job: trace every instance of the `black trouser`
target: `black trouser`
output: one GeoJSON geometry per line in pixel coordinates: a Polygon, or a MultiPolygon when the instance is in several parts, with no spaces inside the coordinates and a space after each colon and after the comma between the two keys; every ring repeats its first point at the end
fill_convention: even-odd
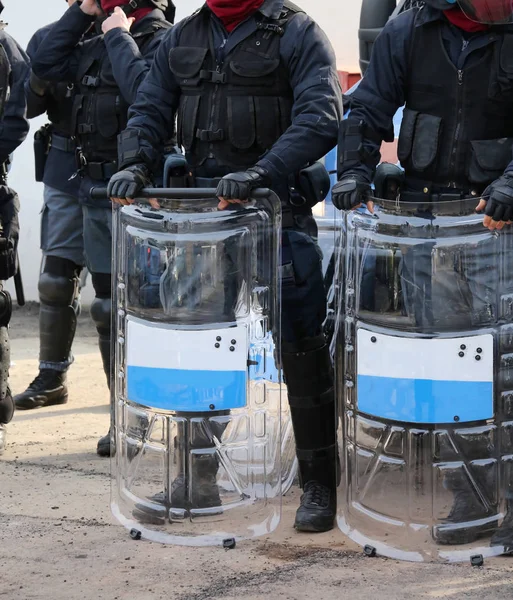
{"type": "Polygon", "coordinates": [[[288,394],[302,485],[313,479],[332,488],[336,486],[336,414],[332,367],[328,346],[321,329],[326,316],[326,293],[323,279],[321,254],[313,238],[317,235],[314,217],[301,215],[296,217],[294,228],[286,228],[283,232],[281,277],[282,287],[282,314],[281,347],[282,363],[288,394]]]}
{"type": "Polygon", "coordinates": [[[3,283],[0,281],[0,424],[6,424],[10,422],[14,413],[14,404],[9,386],[8,380],[10,363],[10,344],[8,334],[8,327],[12,313],[12,304],[10,295],[7,291],[3,290],[3,283]]]}

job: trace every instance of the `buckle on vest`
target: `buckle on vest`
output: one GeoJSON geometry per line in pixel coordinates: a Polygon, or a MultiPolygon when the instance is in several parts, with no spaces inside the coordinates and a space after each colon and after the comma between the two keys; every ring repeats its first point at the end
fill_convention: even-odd
{"type": "Polygon", "coordinates": [[[89,134],[94,133],[95,129],[94,125],[92,124],[82,124],[78,125],[77,130],[79,134],[89,134]]]}
{"type": "Polygon", "coordinates": [[[284,34],[284,28],[276,24],[260,22],[258,22],[257,25],[257,29],[268,31],[275,33],[281,36],[285,35],[284,34]]]}
{"type": "Polygon", "coordinates": [[[100,79],[98,77],[94,77],[87,75],[85,76],[84,76],[82,80],[82,84],[89,87],[98,87],[100,83],[100,79]]]}
{"type": "Polygon", "coordinates": [[[223,129],[219,129],[215,131],[211,130],[206,130],[196,129],[196,138],[202,141],[207,142],[222,141],[225,137],[225,133],[223,129]]]}
{"type": "Polygon", "coordinates": [[[216,71],[200,70],[200,79],[206,81],[211,82],[217,84],[226,84],[226,73],[220,73],[216,71]]]}

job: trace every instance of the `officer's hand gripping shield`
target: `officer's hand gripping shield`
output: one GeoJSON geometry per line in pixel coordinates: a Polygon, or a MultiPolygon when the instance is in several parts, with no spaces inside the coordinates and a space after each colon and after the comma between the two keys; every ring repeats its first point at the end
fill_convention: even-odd
{"type": "Polygon", "coordinates": [[[278,278],[281,218],[280,201],[271,191],[256,191],[254,201],[218,212],[213,190],[158,190],[160,210],[137,204],[114,211],[115,274],[113,280],[115,313],[115,426],[116,454],[113,458],[112,509],[118,520],[137,535],[159,542],[189,545],[218,544],[229,538],[246,539],[274,531],[280,519],[282,490],[281,439],[281,372],[273,357],[279,353],[280,321],[280,298],[278,278]]]}
{"type": "Polygon", "coordinates": [[[369,552],[411,561],[458,561],[500,554],[507,550],[507,526],[512,530],[513,479],[513,229],[507,225],[500,233],[484,229],[481,216],[475,214],[476,199],[421,205],[377,200],[374,215],[352,212],[346,215],[346,229],[337,266],[338,316],[334,343],[343,453],[344,475],[340,489],[338,522],[342,531],[369,552]]]}

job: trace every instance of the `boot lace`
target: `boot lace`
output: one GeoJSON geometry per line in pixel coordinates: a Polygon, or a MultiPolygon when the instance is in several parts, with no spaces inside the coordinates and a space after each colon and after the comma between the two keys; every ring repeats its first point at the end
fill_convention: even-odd
{"type": "Polygon", "coordinates": [[[31,391],[45,391],[57,387],[61,385],[60,376],[61,374],[57,371],[50,369],[42,369],[39,373],[31,383],[27,389],[31,391]]]}
{"type": "Polygon", "coordinates": [[[307,506],[311,505],[321,507],[325,507],[329,506],[331,491],[329,488],[317,482],[313,481],[305,484],[304,492],[301,499],[301,503],[303,506],[307,506]]]}

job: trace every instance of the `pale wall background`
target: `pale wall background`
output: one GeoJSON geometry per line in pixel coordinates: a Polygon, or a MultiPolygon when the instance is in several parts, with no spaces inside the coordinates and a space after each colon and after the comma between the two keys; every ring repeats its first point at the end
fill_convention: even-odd
{"type": "MultiPolygon", "coordinates": [[[[45,122],[44,118],[34,120],[28,138],[15,154],[10,180],[11,185],[18,191],[22,203],[20,256],[27,300],[38,300],[37,284],[41,255],[39,248],[39,215],[42,203],[42,185],[35,182],[32,147],[33,132],[45,122]]],[[[357,70],[357,29],[361,0],[297,0],[298,4],[310,14],[326,31],[336,51],[339,69],[357,70]]],[[[5,0],[6,7],[1,17],[9,23],[8,32],[25,48],[33,33],[40,27],[60,17],[66,8],[63,0],[5,0]]],[[[177,6],[179,19],[191,13],[202,4],[201,0],[174,0],[177,6]]],[[[90,282],[83,293],[83,299],[86,303],[92,299],[92,290],[90,282]]]]}

